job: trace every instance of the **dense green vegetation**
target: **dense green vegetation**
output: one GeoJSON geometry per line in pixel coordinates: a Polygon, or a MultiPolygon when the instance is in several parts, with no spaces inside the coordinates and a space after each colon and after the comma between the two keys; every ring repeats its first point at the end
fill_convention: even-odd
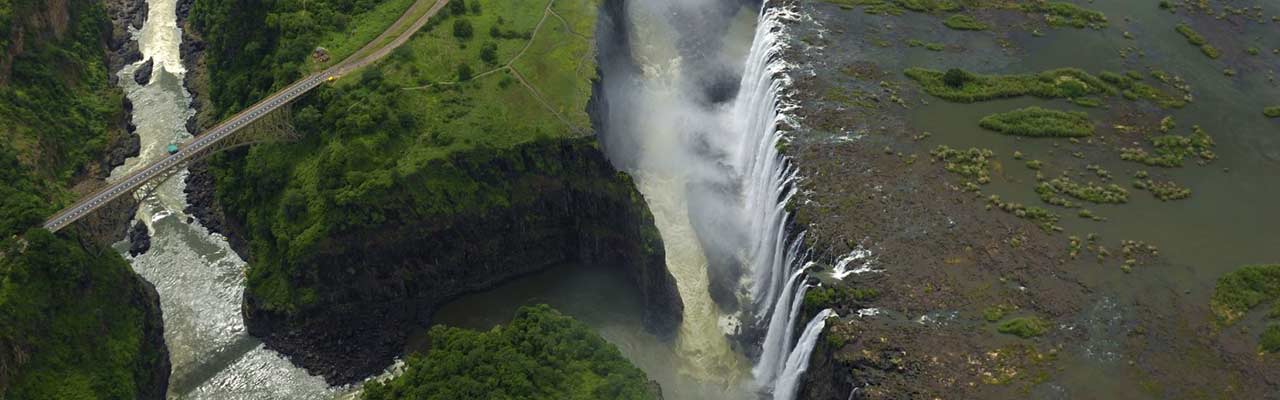
{"type": "Polygon", "coordinates": [[[1017,336],[1023,338],[1030,338],[1044,335],[1050,328],[1050,323],[1038,317],[1018,317],[1007,320],[999,324],[997,328],[998,332],[1017,336]]]}
{"type": "MultiPolygon", "coordinates": [[[[593,0],[557,0],[547,13],[545,3],[472,0],[453,3],[467,5],[436,16],[425,29],[381,63],[330,86],[320,88],[294,105],[293,123],[306,137],[298,143],[255,146],[245,154],[215,163],[220,201],[231,215],[245,222],[253,255],[247,284],[269,309],[287,311],[313,303],[315,290],[297,287],[289,278],[306,272],[298,261],[324,247],[328,238],[383,225],[389,221],[453,215],[480,215],[509,206],[514,199],[498,178],[473,181],[466,171],[519,153],[507,150],[520,145],[566,138],[590,129],[585,110],[595,73],[593,45],[587,35],[594,32],[596,6],[593,0]],[[467,21],[471,34],[457,34],[458,21],[467,21]],[[463,65],[472,79],[458,81],[463,65]]],[[[256,87],[215,80],[214,101],[227,110],[260,94],[259,88],[283,85],[278,79],[256,87]]],[[[239,65],[211,63],[213,73],[243,74],[239,65]]],[[[235,52],[239,47],[226,42],[210,42],[211,52],[235,52]]],[[[211,1],[204,6],[219,9],[232,5],[211,1]]],[[[204,29],[230,29],[219,24],[204,29]]]]}
{"type": "Polygon", "coordinates": [[[1125,76],[1105,72],[1096,76],[1075,68],[1054,69],[1035,74],[981,75],[958,69],[952,69],[945,72],[920,68],[909,68],[904,73],[919,84],[928,94],[953,102],[969,103],[1025,96],[1032,96],[1049,99],[1058,98],[1078,98],[1095,95],[1108,96],[1123,94],[1132,100],[1145,99],[1163,107],[1182,107],[1185,102],[1146,84],[1125,76]]]}
{"type": "Polygon", "coordinates": [[[1003,113],[995,114],[985,117],[980,121],[980,125],[984,128],[1005,134],[1032,137],[1083,137],[1092,136],[1094,132],[1094,126],[1087,113],[1053,110],[1036,107],[1030,107],[1003,113]]]}
{"type": "Polygon", "coordinates": [[[945,49],[945,45],[940,43],[930,42],[925,42],[915,39],[911,39],[907,41],[909,47],[923,47],[931,51],[941,51],[945,49]]]}
{"type": "Polygon", "coordinates": [[[1127,203],[1129,198],[1128,191],[1118,185],[1110,184],[1105,186],[1089,182],[1085,184],[1078,183],[1064,175],[1064,176],[1044,181],[1037,185],[1036,191],[1043,201],[1050,204],[1071,208],[1078,205],[1060,198],[1059,195],[1065,195],[1079,200],[1097,204],[1120,204],[1127,203]]]}
{"type": "Polygon", "coordinates": [[[994,152],[988,149],[971,148],[967,150],[954,149],[941,144],[930,153],[932,162],[943,162],[944,168],[949,172],[976,180],[978,184],[986,184],[990,182],[989,169],[990,159],[994,158],[994,152]]]}
{"type": "Polygon", "coordinates": [[[374,38],[402,14],[412,0],[315,0],[305,1],[289,0],[262,4],[240,0],[196,1],[191,10],[191,23],[202,35],[208,46],[206,61],[212,84],[210,96],[219,116],[229,115],[259,100],[278,88],[291,83],[316,66],[309,56],[318,47],[325,47],[331,54],[329,64],[337,62],[374,38]]]}
{"type": "Polygon", "coordinates": [[[804,309],[813,312],[827,308],[863,304],[879,296],[879,292],[872,288],[856,288],[849,286],[836,285],[838,286],[823,286],[810,289],[804,293],[804,309]]]}
{"type": "Polygon", "coordinates": [[[509,325],[482,332],[436,325],[429,333],[431,348],[425,356],[410,357],[403,374],[387,382],[366,384],[363,398],[368,400],[419,399],[652,399],[658,396],[649,389],[646,375],[627,361],[615,346],[605,341],[584,325],[544,305],[521,308],[509,325]]]}
{"type": "Polygon", "coordinates": [[[1280,106],[1276,106],[1270,107],[1265,108],[1263,112],[1266,117],[1273,118],[1280,118],[1280,106]]]}
{"type": "MultiPolygon", "coordinates": [[[[0,384],[0,396],[16,399],[132,399],[147,387],[152,373],[163,364],[163,349],[146,340],[144,329],[147,323],[142,283],[124,260],[111,249],[81,244],[76,240],[55,236],[39,227],[24,232],[25,250],[12,239],[0,242],[0,253],[7,254],[0,262],[0,344],[5,346],[0,352],[0,373],[13,375],[8,390],[0,384]]],[[[152,326],[153,334],[159,334],[160,326],[152,326]]],[[[11,377],[0,376],[1,383],[11,377]]]]}
{"type": "Polygon", "coordinates": [[[971,16],[963,14],[956,14],[947,18],[943,21],[944,25],[952,29],[959,30],[979,31],[988,29],[989,27],[986,23],[980,22],[971,16]]]}
{"type": "Polygon", "coordinates": [[[1068,26],[1078,28],[1083,28],[1091,26],[1098,27],[1104,27],[1108,25],[1107,17],[1103,13],[1083,8],[1071,3],[1047,1],[1040,0],[1028,2],[1019,6],[1025,12],[1045,15],[1046,24],[1055,27],[1068,26]]]}
{"type": "MultiPolygon", "coordinates": [[[[1269,265],[1249,265],[1226,274],[1219,278],[1210,301],[1210,308],[1222,325],[1229,326],[1239,321],[1250,311],[1265,303],[1270,303],[1271,307],[1266,317],[1272,320],[1280,318],[1280,284],[1280,264],[1269,265]]],[[[1259,346],[1266,352],[1280,352],[1280,325],[1272,321],[1259,337],[1259,346]]]]}
{"type": "Polygon", "coordinates": [[[74,0],[59,5],[54,2],[0,2],[0,25],[5,43],[15,37],[23,39],[22,51],[15,54],[7,76],[0,77],[0,197],[0,398],[25,399],[53,399],[136,398],[163,360],[163,350],[148,343],[143,334],[147,323],[142,284],[119,255],[72,232],[56,236],[38,227],[43,220],[75,196],[66,188],[100,168],[97,161],[112,135],[120,135],[121,92],[108,84],[103,38],[109,25],[100,1],[74,0]],[[39,12],[68,13],[68,26],[60,38],[32,17],[39,12]]]}
{"type": "Polygon", "coordinates": [[[1149,139],[1153,149],[1150,153],[1145,148],[1137,147],[1120,148],[1122,160],[1138,162],[1150,166],[1156,166],[1169,168],[1181,167],[1187,157],[1199,157],[1203,163],[1214,160],[1217,156],[1211,149],[1216,145],[1214,140],[1200,126],[1192,126],[1192,135],[1166,135],[1154,136],[1149,139]]]}
{"type": "MultiPolygon", "coordinates": [[[[1228,325],[1238,321],[1247,312],[1264,303],[1273,302],[1280,297],[1280,264],[1249,265],[1220,277],[1216,285],[1210,304],[1212,310],[1221,322],[1228,325]]],[[[1274,308],[1272,314],[1277,314],[1280,308],[1274,308]]]]}

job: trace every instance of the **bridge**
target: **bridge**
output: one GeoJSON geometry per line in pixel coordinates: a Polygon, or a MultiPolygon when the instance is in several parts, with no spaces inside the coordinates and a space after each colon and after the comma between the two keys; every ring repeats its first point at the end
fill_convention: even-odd
{"type": "Polygon", "coordinates": [[[397,21],[376,38],[341,62],[325,70],[305,77],[280,90],[202,133],[184,142],[178,151],[133,172],[121,179],[79,200],[72,205],[58,212],[44,223],[43,228],[53,232],[57,232],[123,195],[129,195],[149,182],[170,176],[172,172],[185,168],[190,162],[222,149],[245,127],[277,110],[322,84],[374,63],[402,45],[432,17],[447,4],[449,0],[416,0],[397,21]]]}

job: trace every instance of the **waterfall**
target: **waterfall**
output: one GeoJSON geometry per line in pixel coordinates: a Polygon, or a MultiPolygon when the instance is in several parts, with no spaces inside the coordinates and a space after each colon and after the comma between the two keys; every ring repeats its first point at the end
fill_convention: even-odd
{"type": "Polygon", "coordinates": [[[837,316],[832,309],[824,309],[815,316],[806,326],[794,349],[790,353],[783,370],[778,377],[774,390],[774,400],[791,400],[795,396],[799,379],[807,369],[812,351],[816,344],[818,337],[824,328],[828,317],[837,316]]]}
{"type": "Polygon", "coordinates": [[[787,21],[795,19],[795,13],[783,7],[772,7],[764,4],[751,49],[744,68],[739,96],[733,107],[734,130],[744,135],[733,158],[742,178],[743,207],[741,216],[747,229],[753,236],[745,252],[751,266],[749,294],[756,324],[764,326],[765,334],[760,357],[752,372],[761,391],[772,391],[774,399],[788,400],[794,396],[799,379],[807,368],[811,352],[829,317],[835,314],[831,309],[823,310],[806,325],[798,341],[794,336],[804,297],[810,286],[806,281],[808,268],[812,266],[803,250],[804,231],[790,236],[786,226],[791,215],[785,208],[796,192],[797,169],[776,150],[784,135],[777,127],[784,118],[779,93],[789,82],[783,73],[786,67],[779,54],[785,47],[779,39],[787,21]]]}

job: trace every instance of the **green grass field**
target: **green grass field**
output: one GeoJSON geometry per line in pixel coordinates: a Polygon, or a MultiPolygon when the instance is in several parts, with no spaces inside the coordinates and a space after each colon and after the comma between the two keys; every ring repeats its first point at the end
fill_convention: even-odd
{"type": "Polygon", "coordinates": [[[227,165],[219,173],[220,197],[229,210],[248,221],[255,258],[248,280],[252,290],[280,310],[308,304],[315,294],[293,289],[285,280],[293,260],[301,260],[336,233],[382,224],[397,214],[433,215],[467,212],[501,204],[501,200],[481,198],[481,185],[459,176],[449,166],[456,158],[497,152],[542,139],[568,138],[591,132],[586,108],[596,71],[593,37],[598,3],[594,0],[556,0],[549,12],[547,1],[455,0],[404,45],[379,62],[313,92],[293,105],[293,123],[305,138],[296,143],[260,145],[251,149],[239,165],[227,165]],[[491,48],[492,56],[484,59],[485,48],[491,48]]]}

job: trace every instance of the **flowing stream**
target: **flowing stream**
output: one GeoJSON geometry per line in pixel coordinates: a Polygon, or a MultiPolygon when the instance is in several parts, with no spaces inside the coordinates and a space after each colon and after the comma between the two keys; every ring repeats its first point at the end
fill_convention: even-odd
{"type": "MultiPolygon", "coordinates": [[[[147,225],[152,235],[152,245],[149,251],[130,260],[134,270],[157,287],[164,316],[165,334],[173,368],[169,398],[212,399],[302,399],[333,398],[338,392],[326,385],[322,378],[309,375],[247,334],[240,314],[245,264],[230,248],[224,237],[211,233],[182,212],[186,204],[184,171],[167,180],[141,202],[137,217],[147,225]]],[[[141,138],[141,153],[114,171],[109,179],[118,179],[145,164],[163,157],[169,144],[190,137],[183,124],[194,112],[189,106],[190,95],[182,85],[184,70],[179,49],[181,33],[176,23],[176,0],[148,0],[148,15],[143,28],[133,33],[145,60],[154,59],[152,80],[144,87],[134,83],[133,74],[144,62],[126,66],[119,72],[120,84],[134,105],[133,121],[141,138]]],[[[129,247],[123,243],[116,247],[123,252],[129,247]]]]}

